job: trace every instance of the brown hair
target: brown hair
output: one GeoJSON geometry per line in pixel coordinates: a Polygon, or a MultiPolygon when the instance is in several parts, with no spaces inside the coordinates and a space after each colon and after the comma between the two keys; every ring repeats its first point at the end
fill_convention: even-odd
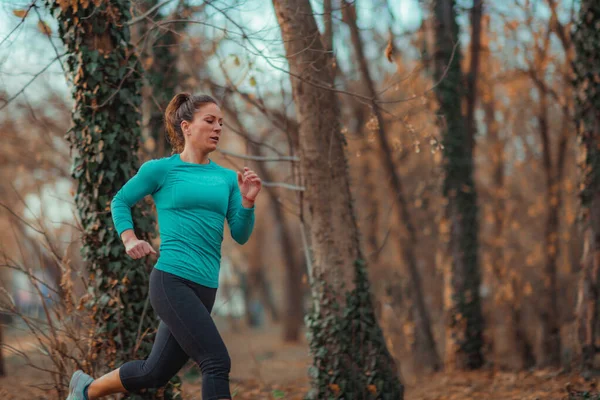
{"type": "Polygon", "coordinates": [[[174,96],[169,103],[166,109],[164,117],[165,125],[168,134],[167,138],[172,147],[174,153],[182,153],[185,143],[184,136],[182,131],[181,124],[184,120],[189,122],[193,121],[194,113],[203,105],[210,103],[218,104],[215,99],[207,95],[194,95],[184,92],[174,96]]]}

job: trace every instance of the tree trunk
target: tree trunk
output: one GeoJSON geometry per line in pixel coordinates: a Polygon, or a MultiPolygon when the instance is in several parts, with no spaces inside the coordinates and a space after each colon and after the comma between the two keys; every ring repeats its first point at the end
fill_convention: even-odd
{"type": "MultiPolygon", "coordinates": [[[[322,36],[323,46],[325,51],[332,52],[333,50],[333,29],[332,6],[332,0],[323,0],[323,7],[324,11],[323,13],[324,31],[322,36]]],[[[330,58],[333,59],[333,57],[330,58]]]]}
{"type": "Polygon", "coordinates": [[[573,65],[575,74],[574,85],[575,89],[576,111],[575,119],[578,124],[582,155],[582,174],[583,178],[581,198],[584,209],[584,224],[589,231],[586,235],[587,248],[584,252],[583,269],[579,291],[578,326],[583,368],[587,370],[591,369],[597,349],[596,345],[598,334],[597,329],[600,299],[600,134],[600,71],[597,67],[600,63],[600,31],[596,28],[600,22],[600,3],[594,0],[582,0],[579,15],[579,20],[573,36],[576,57],[573,65]]]}
{"type": "MultiPolygon", "coordinates": [[[[494,289],[495,293],[494,299],[497,306],[493,308],[497,327],[506,327],[498,341],[494,338],[495,343],[503,342],[506,346],[503,350],[510,355],[506,360],[509,367],[519,370],[529,368],[535,365],[535,359],[533,353],[533,348],[524,329],[522,318],[522,292],[521,275],[513,266],[507,265],[504,252],[506,244],[505,232],[506,222],[506,216],[505,153],[506,139],[501,137],[500,126],[496,118],[496,108],[497,100],[493,78],[498,69],[496,60],[490,57],[489,48],[480,49],[484,53],[482,71],[484,83],[481,89],[481,101],[485,124],[489,141],[492,145],[490,157],[493,168],[491,180],[492,184],[493,230],[493,238],[491,244],[491,266],[495,281],[494,289]]],[[[488,22],[483,28],[479,28],[485,43],[489,43],[488,34],[490,27],[488,22]]]]}
{"type": "Polygon", "coordinates": [[[383,393],[398,400],[403,397],[403,390],[398,378],[395,364],[386,347],[381,329],[375,317],[362,255],[351,195],[347,161],[345,151],[345,140],[340,130],[338,103],[333,91],[326,89],[334,84],[329,54],[324,51],[312,9],[308,0],[273,1],[289,64],[297,118],[300,124],[299,133],[301,161],[308,212],[305,216],[310,227],[315,291],[318,295],[318,306],[311,315],[309,326],[314,363],[313,391],[308,395],[314,398],[347,397],[361,398],[383,393]]]}
{"type": "MultiPolygon", "coordinates": [[[[248,297],[247,306],[254,300],[259,300],[263,305],[265,310],[269,312],[274,323],[278,323],[280,318],[276,305],[271,292],[270,285],[265,273],[265,265],[263,255],[267,244],[264,225],[259,225],[253,230],[252,241],[253,245],[249,252],[247,276],[247,293],[248,297]]],[[[254,319],[247,321],[253,326],[254,319]]],[[[252,313],[248,313],[248,318],[252,313]]]]}
{"type": "Polygon", "coordinates": [[[337,58],[333,52],[334,27],[333,22],[333,6],[332,4],[333,0],[323,0],[323,20],[324,30],[321,38],[324,50],[329,54],[328,61],[330,64],[333,72],[334,78],[333,76],[334,82],[336,77],[340,72],[338,65],[337,58]]]}
{"type": "MultiPolygon", "coordinates": [[[[304,293],[302,279],[304,269],[296,256],[295,244],[292,231],[285,216],[283,205],[280,203],[276,189],[271,187],[266,187],[265,189],[270,201],[274,219],[280,223],[280,236],[282,256],[286,265],[285,292],[285,313],[283,321],[284,325],[283,330],[283,340],[286,342],[298,342],[301,329],[304,323],[304,307],[303,303],[304,293]]],[[[263,180],[269,182],[274,182],[275,178],[269,169],[261,162],[256,162],[256,170],[263,180]]],[[[245,136],[250,136],[237,116],[236,110],[230,108],[231,114],[236,124],[245,136]]],[[[258,156],[262,156],[261,147],[251,144],[251,154],[258,156]]],[[[296,127],[290,125],[291,136],[297,139],[298,133],[296,127]]],[[[229,107],[229,103],[223,105],[229,107]]]]}
{"type": "MultiPolygon", "coordinates": [[[[73,97],[76,103],[72,114],[73,125],[68,134],[71,147],[75,149],[73,176],[78,182],[75,200],[83,229],[82,256],[88,265],[93,293],[86,303],[95,322],[96,331],[91,334],[91,351],[98,355],[95,365],[82,365],[86,370],[96,375],[106,372],[133,358],[145,358],[149,353],[153,342],[156,318],[148,302],[148,280],[151,267],[150,260],[141,263],[126,256],[123,245],[114,228],[110,212],[110,203],[114,195],[137,171],[140,135],[141,71],[138,59],[130,41],[129,21],[131,5],[128,0],[117,0],[109,2],[48,2],[58,20],[60,36],[68,53],[66,65],[73,78],[73,97]]],[[[155,228],[154,217],[143,207],[134,207],[132,213],[136,234],[140,239],[147,240],[155,228]]],[[[166,398],[173,398],[179,390],[176,386],[168,385],[165,391],[166,398]]],[[[157,390],[150,390],[141,398],[155,398],[157,390]]],[[[171,382],[179,383],[176,376],[171,382]]]]}
{"type": "Polygon", "coordinates": [[[460,52],[454,0],[435,0],[436,27],[435,82],[440,81],[435,90],[440,107],[440,114],[444,116],[443,133],[445,172],[443,192],[447,199],[447,217],[449,222],[451,261],[445,271],[445,306],[447,314],[446,355],[446,365],[451,368],[466,369],[480,368],[483,364],[483,329],[484,325],[479,294],[480,276],[478,261],[478,244],[477,197],[475,192],[473,159],[461,109],[463,94],[461,89],[463,80],[460,63],[461,56],[460,52]]]}
{"type": "Polygon", "coordinates": [[[0,314],[0,377],[2,377],[6,376],[6,373],[4,355],[3,351],[4,345],[4,315],[1,311],[0,314]]]}
{"type": "Polygon", "coordinates": [[[412,220],[404,192],[403,184],[400,176],[397,172],[394,164],[391,146],[387,136],[384,120],[378,105],[378,95],[370,73],[363,49],[363,45],[357,24],[355,8],[353,4],[346,3],[343,8],[344,20],[350,26],[351,38],[357,58],[362,79],[367,88],[368,95],[372,100],[372,110],[377,120],[378,126],[377,131],[380,146],[382,150],[384,167],[391,180],[393,189],[400,212],[397,226],[404,226],[409,240],[405,243],[400,243],[400,247],[411,278],[412,286],[412,303],[415,310],[415,321],[418,339],[414,342],[420,346],[419,357],[425,366],[435,371],[441,369],[441,363],[436,348],[431,327],[431,323],[424,296],[423,287],[415,253],[418,246],[417,232],[412,220]]]}
{"type": "MultiPolygon", "coordinates": [[[[284,325],[283,330],[283,338],[285,342],[298,342],[301,329],[304,323],[303,290],[302,277],[303,273],[303,269],[296,256],[295,246],[291,229],[289,228],[287,219],[284,214],[283,208],[278,199],[276,191],[272,188],[267,188],[267,193],[270,199],[274,220],[279,221],[280,225],[280,231],[281,249],[286,268],[285,293],[285,307],[286,311],[283,321],[284,325]]],[[[262,163],[258,163],[257,169],[260,175],[267,181],[273,181],[272,176],[262,163]]]]}
{"type": "Polygon", "coordinates": [[[495,97],[493,91],[489,95],[483,96],[488,99],[483,101],[483,108],[489,139],[493,143],[492,160],[494,164],[493,179],[493,210],[494,237],[492,244],[491,264],[496,283],[498,305],[496,312],[499,323],[507,325],[509,349],[513,355],[511,368],[524,369],[532,367],[535,363],[532,347],[524,329],[521,313],[522,291],[520,275],[508,266],[504,257],[506,213],[505,195],[505,142],[499,135],[499,127],[495,117],[495,97]]]}
{"type": "MultiPolygon", "coordinates": [[[[548,31],[544,38],[536,57],[537,64],[530,65],[529,73],[539,92],[539,109],[537,117],[538,121],[540,138],[542,143],[542,159],[546,182],[546,215],[544,240],[546,259],[543,274],[543,287],[539,311],[541,322],[541,343],[542,353],[541,364],[545,366],[559,366],[561,359],[561,344],[558,302],[557,268],[559,249],[560,210],[562,206],[562,181],[569,133],[569,102],[562,106],[563,120],[557,145],[557,158],[553,163],[551,146],[549,112],[554,104],[548,102],[549,89],[544,76],[549,58],[550,40],[550,31],[555,30],[561,40],[566,57],[568,63],[571,59],[571,46],[565,35],[562,25],[556,20],[551,19],[548,31]]],[[[568,99],[570,91],[568,85],[563,89],[568,99]]],[[[554,16],[556,11],[551,1],[550,5],[554,16]]]]}
{"type": "Polygon", "coordinates": [[[470,61],[470,66],[467,78],[466,105],[466,128],[468,139],[468,151],[472,154],[474,147],[476,131],[475,110],[477,95],[477,83],[479,76],[480,53],[481,47],[481,23],[483,12],[483,0],[473,0],[473,5],[470,12],[471,24],[471,38],[470,61]]]}
{"type": "MultiPolygon", "coordinates": [[[[283,340],[286,342],[297,342],[300,336],[300,332],[304,322],[303,292],[302,283],[302,276],[303,272],[302,267],[298,261],[296,254],[292,232],[288,225],[284,212],[283,207],[278,198],[276,189],[267,186],[266,191],[270,201],[274,219],[280,223],[280,235],[282,256],[286,267],[285,290],[285,312],[283,320],[283,340]]],[[[264,163],[258,162],[256,166],[257,171],[262,178],[269,183],[275,180],[270,171],[266,168],[264,163]]],[[[261,149],[257,146],[252,146],[254,155],[261,156],[261,149]]]]}
{"type": "MultiPolygon", "coordinates": [[[[594,369],[594,359],[597,352],[596,339],[598,335],[597,333],[599,312],[598,305],[598,292],[600,289],[600,252],[594,249],[593,227],[586,230],[584,248],[582,259],[582,272],[578,290],[577,317],[578,336],[580,345],[582,369],[585,373],[594,369]]],[[[600,202],[592,200],[593,206],[600,207],[600,202]]],[[[587,218],[597,218],[597,211],[595,215],[587,218]]],[[[599,228],[600,226],[600,221],[597,221],[599,228]]]]}
{"type": "Polygon", "coordinates": [[[540,113],[538,117],[542,142],[543,164],[546,177],[546,218],[544,238],[546,254],[546,261],[544,271],[544,279],[543,300],[540,307],[541,325],[542,354],[541,363],[545,366],[558,366],[560,362],[561,347],[557,293],[557,262],[559,246],[558,236],[559,222],[559,212],[561,204],[560,177],[554,170],[552,163],[549,130],[547,94],[540,86],[540,113]]]}
{"type": "MultiPolygon", "coordinates": [[[[369,212],[366,218],[364,232],[366,241],[367,259],[368,263],[375,263],[379,260],[380,250],[377,235],[379,228],[379,222],[380,218],[379,209],[377,198],[374,194],[376,190],[374,183],[371,157],[375,149],[369,139],[369,135],[365,131],[365,123],[370,114],[362,102],[355,101],[349,106],[353,107],[353,116],[356,120],[355,128],[357,135],[362,137],[362,145],[360,151],[361,162],[360,171],[363,184],[362,190],[363,196],[358,196],[363,199],[364,208],[369,212]]],[[[331,52],[332,56],[334,79],[341,76],[343,81],[347,82],[348,80],[339,69],[335,55],[333,53],[333,35],[332,0],[324,0],[323,6],[324,10],[323,21],[324,19],[324,31],[322,38],[324,45],[326,51],[331,52]]],[[[346,7],[344,5],[342,12],[346,7]]]]}

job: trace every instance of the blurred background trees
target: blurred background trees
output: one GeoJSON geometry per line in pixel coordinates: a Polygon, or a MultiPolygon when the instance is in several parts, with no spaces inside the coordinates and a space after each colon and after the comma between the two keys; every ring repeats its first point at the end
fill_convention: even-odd
{"type": "MultiPolygon", "coordinates": [[[[258,332],[307,349],[305,318],[323,298],[319,283],[331,284],[333,297],[345,305],[344,292],[355,288],[355,259],[366,261],[375,339],[379,330],[384,346],[374,346],[394,359],[403,382],[410,385],[435,370],[496,368],[514,371],[535,367],[563,368],[583,365],[593,371],[596,351],[598,275],[595,185],[598,109],[597,25],[600,13],[594,1],[516,0],[347,1],[343,0],[264,2],[136,0],[108,7],[105,18],[127,17],[128,39],[111,45],[139,61],[111,85],[103,80],[107,72],[101,63],[76,59],[84,67],[98,70],[98,85],[112,98],[106,105],[88,82],[80,99],[104,105],[108,114],[125,113],[131,120],[111,125],[116,138],[128,142],[103,163],[115,163],[121,180],[100,191],[84,190],[93,202],[115,191],[141,161],[171,155],[162,124],[162,113],[172,94],[182,91],[213,94],[225,111],[225,135],[213,160],[229,169],[254,168],[266,183],[257,208],[257,229],[245,247],[226,239],[223,244],[222,284],[214,316],[225,331],[258,332]],[[135,80],[133,91],[126,87],[126,78],[135,80]]],[[[3,141],[0,151],[0,240],[4,341],[25,329],[18,314],[43,316],[35,279],[46,281],[51,307],[65,297],[65,263],[78,267],[86,281],[91,271],[79,254],[87,224],[73,198],[77,191],[72,163],[85,153],[70,147],[64,136],[83,117],[70,95],[82,82],[68,60],[73,51],[62,43],[72,40],[43,2],[19,1],[1,5],[0,130],[3,141]]],[[[70,2],[80,17],[106,6],[83,0],[70,2]]],[[[85,296],[86,287],[74,272],[74,291],[85,296]]],[[[99,187],[99,175],[90,175],[91,184],[99,187]]],[[[3,347],[4,358],[14,356],[9,347],[3,347]]],[[[332,394],[345,388],[328,386],[332,394]]],[[[306,375],[308,364],[296,368],[306,375]]],[[[139,320],[131,324],[137,336],[139,320]]]]}

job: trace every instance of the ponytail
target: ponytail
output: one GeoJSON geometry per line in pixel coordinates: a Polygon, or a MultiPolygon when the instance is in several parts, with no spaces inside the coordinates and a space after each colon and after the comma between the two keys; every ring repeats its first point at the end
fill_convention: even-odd
{"type": "Polygon", "coordinates": [[[186,92],[177,94],[173,97],[166,108],[164,117],[165,125],[168,134],[167,138],[173,150],[173,153],[181,153],[185,145],[185,141],[181,125],[183,121],[193,122],[194,114],[202,105],[209,103],[217,104],[215,99],[207,95],[193,95],[186,92]]]}

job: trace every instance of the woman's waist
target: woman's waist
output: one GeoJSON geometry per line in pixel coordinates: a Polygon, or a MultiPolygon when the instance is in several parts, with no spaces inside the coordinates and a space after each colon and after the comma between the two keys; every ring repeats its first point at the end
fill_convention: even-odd
{"type": "Polygon", "coordinates": [[[171,262],[159,259],[159,261],[154,265],[153,272],[156,275],[155,271],[159,271],[171,275],[176,276],[184,280],[187,285],[190,282],[212,288],[218,288],[220,266],[217,264],[195,264],[195,265],[179,262],[171,262]]]}
{"type": "Polygon", "coordinates": [[[178,263],[186,263],[195,264],[199,262],[220,262],[221,256],[220,246],[209,245],[199,246],[188,245],[184,247],[170,244],[160,243],[159,260],[168,261],[178,263]]]}
{"type": "Polygon", "coordinates": [[[200,254],[203,254],[207,252],[216,253],[220,253],[223,236],[222,232],[191,232],[182,230],[178,232],[172,232],[160,233],[160,248],[161,252],[165,251],[180,252],[196,252],[200,254]]]}

